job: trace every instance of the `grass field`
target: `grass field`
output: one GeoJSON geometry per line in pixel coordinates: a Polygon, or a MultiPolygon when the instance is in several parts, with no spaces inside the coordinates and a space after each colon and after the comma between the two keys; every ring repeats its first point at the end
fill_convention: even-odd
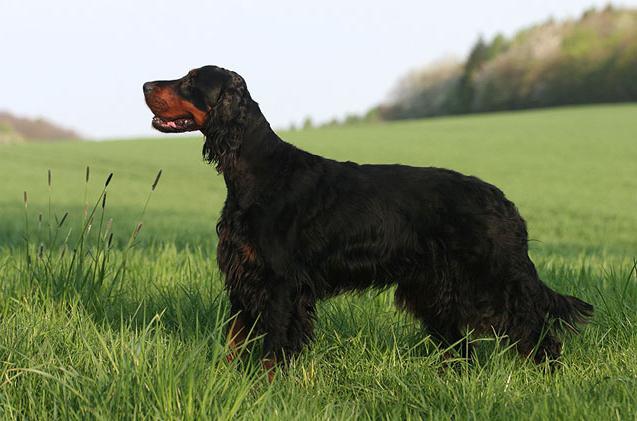
{"type": "Polygon", "coordinates": [[[446,369],[440,353],[414,320],[394,310],[391,291],[341,297],[320,305],[316,343],[269,385],[258,365],[258,345],[237,364],[227,365],[224,331],[227,304],[214,259],[214,225],[226,193],[223,181],[200,157],[201,139],[176,137],[95,143],[0,145],[0,418],[154,418],[337,419],[365,418],[504,419],[637,419],[637,239],[637,104],[507,113],[283,133],[283,137],[300,147],[335,159],[447,167],[478,176],[501,187],[516,204],[529,223],[531,253],[544,280],[558,291],[575,294],[596,305],[595,319],[581,335],[566,340],[560,368],[552,373],[519,359],[501,340],[481,339],[476,361],[446,369]],[[86,195],[97,210],[83,244],[75,244],[83,226],[86,195]],[[108,174],[113,172],[103,215],[99,197],[108,174]],[[158,169],[164,172],[145,212],[141,214],[158,169]],[[28,191],[28,255],[25,240],[24,190],[28,191]],[[144,225],[132,243],[129,236],[141,221],[144,225]],[[56,224],[68,210],[69,215],[58,230],[56,224]],[[109,218],[114,236],[109,249],[109,218]],[[86,166],[90,166],[90,180],[85,184],[86,166]],[[51,189],[46,178],[51,169],[51,189]]]}

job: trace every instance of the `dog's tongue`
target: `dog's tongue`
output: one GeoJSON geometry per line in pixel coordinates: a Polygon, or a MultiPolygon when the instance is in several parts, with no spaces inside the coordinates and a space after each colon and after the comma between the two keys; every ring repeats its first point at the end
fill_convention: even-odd
{"type": "Polygon", "coordinates": [[[164,124],[167,126],[171,128],[177,128],[177,126],[175,122],[176,121],[168,121],[164,124]]]}

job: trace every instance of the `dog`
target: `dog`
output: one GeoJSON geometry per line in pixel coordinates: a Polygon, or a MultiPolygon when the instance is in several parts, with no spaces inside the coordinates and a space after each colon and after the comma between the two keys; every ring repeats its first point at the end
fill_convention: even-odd
{"type": "MultiPolygon", "coordinates": [[[[235,352],[243,344],[250,329],[264,336],[262,363],[271,374],[276,364],[296,355],[312,340],[317,301],[350,291],[396,286],[395,303],[418,319],[436,341],[452,349],[463,341],[465,331],[507,335],[520,353],[538,363],[559,358],[562,344],[556,335],[566,328],[574,331],[592,317],[593,306],[575,297],[558,294],[542,282],[528,253],[526,224],[513,203],[496,187],[477,178],[446,169],[397,165],[362,165],[328,159],[303,151],[279,138],[249,94],[246,83],[237,73],[215,66],[203,66],[176,80],[147,82],[142,86],[146,102],[153,114],[152,127],[166,133],[200,131],[204,134],[203,157],[223,175],[228,192],[216,230],[218,235],[217,260],[228,293],[233,321],[229,328],[229,347],[235,352]]],[[[458,347],[463,356],[468,352],[468,345],[458,347]]]]}

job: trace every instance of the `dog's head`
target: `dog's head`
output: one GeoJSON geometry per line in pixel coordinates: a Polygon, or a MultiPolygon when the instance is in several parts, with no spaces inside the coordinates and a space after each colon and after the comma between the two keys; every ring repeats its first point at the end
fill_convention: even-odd
{"type": "Polygon", "coordinates": [[[215,66],[206,66],[189,71],[184,77],[175,80],[147,82],[142,86],[146,102],[154,115],[152,122],[153,127],[160,131],[170,133],[203,130],[206,126],[209,119],[218,119],[220,124],[226,124],[231,123],[233,119],[240,118],[241,108],[247,101],[249,97],[244,79],[234,72],[215,66]]]}
{"type": "Polygon", "coordinates": [[[251,99],[244,80],[237,73],[215,66],[205,66],[191,71],[183,77],[175,80],[146,82],[143,86],[145,101],[153,113],[152,126],[157,130],[168,133],[174,133],[201,130],[206,137],[203,153],[205,158],[210,162],[214,161],[222,171],[225,162],[235,158],[246,123],[249,103],[251,99]]]}

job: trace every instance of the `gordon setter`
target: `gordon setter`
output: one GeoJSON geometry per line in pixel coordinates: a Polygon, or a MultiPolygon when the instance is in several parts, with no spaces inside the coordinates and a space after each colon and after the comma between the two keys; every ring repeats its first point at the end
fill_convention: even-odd
{"type": "Polygon", "coordinates": [[[499,189],[475,177],[440,168],[419,168],[400,165],[366,165],[330,160],[301,150],[277,137],[248,91],[244,79],[236,73],[216,66],[204,66],[177,80],[147,82],[143,87],[146,102],[154,115],[151,125],[159,131],[171,133],[200,130],[205,137],[202,156],[222,173],[227,187],[227,196],[217,228],[218,237],[217,258],[229,295],[233,322],[229,330],[230,346],[234,350],[244,342],[248,329],[264,335],[263,362],[269,371],[277,362],[295,355],[312,339],[316,301],[349,291],[396,286],[395,299],[398,306],[409,311],[445,346],[461,345],[465,328],[480,333],[497,333],[509,336],[521,354],[538,362],[559,357],[562,345],[555,336],[564,326],[573,330],[592,316],[593,306],[577,298],[556,293],[542,282],[528,254],[526,224],[514,205],[499,189]]]}

